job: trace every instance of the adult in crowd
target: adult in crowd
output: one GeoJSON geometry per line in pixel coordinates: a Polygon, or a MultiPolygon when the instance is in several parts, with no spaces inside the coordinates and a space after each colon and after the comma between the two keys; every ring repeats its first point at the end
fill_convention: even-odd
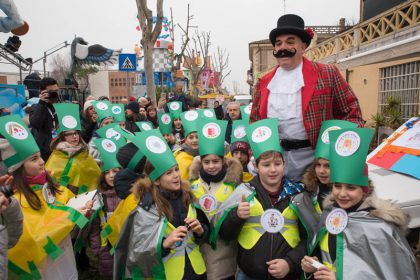
{"type": "Polygon", "coordinates": [[[125,113],[126,115],[126,122],[125,126],[126,130],[127,130],[133,133],[136,132],[141,132],[136,124],[136,122],[146,120],[146,118],[141,116],[139,113],[140,106],[139,103],[135,102],[131,102],[126,105],[125,113]]]}
{"type": "Polygon", "coordinates": [[[92,137],[94,132],[97,128],[97,120],[98,116],[92,104],[93,100],[89,100],[84,103],[83,110],[81,116],[81,123],[82,127],[81,134],[83,139],[87,144],[91,139],[92,137]]]}
{"type": "Polygon", "coordinates": [[[304,20],[296,15],[288,14],[280,17],[277,22],[277,27],[270,32],[269,38],[274,48],[273,53],[277,60],[278,66],[272,71],[261,78],[257,84],[253,99],[253,104],[251,112],[251,122],[267,118],[277,118],[280,140],[285,152],[284,154],[286,173],[292,180],[300,180],[304,170],[314,161],[314,150],[322,121],[332,119],[347,120],[363,126],[363,119],[357,98],[350,87],[340,74],[336,67],[310,61],[303,56],[306,48],[310,45],[313,30],[304,30],[304,20]]]}
{"type": "Polygon", "coordinates": [[[159,126],[157,116],[157,111],[156,107],[152,106],[149,106],[147,109],[147,120],[151,122],[153,124],[154,128],[157,128],[159,126]]]}
{"type": "Polygon", "coordinates": [[[41,155],[44,161],[47,161],[51,153],[50,145],[53,138],[57,136],[56,129],[58,125],[57,118],[53,104],[58,102],[59,98],[58,93],[59,88],[56,80],[50,77],[46,77],[41,80],[40,86],[41,93],[39,97],[40,99],[38,103],[32,106],[29,116],[29,122],[32,129],[31,131],[40,149],[41,155]]]}
{"type": "Polygon", "coordinates": [[[218,101],[214,101],[214,105],[213,106],[216,116],[217,119],[219,120],[223,120],[224,118],[224,113],[222,105],[221,104],[220,106],[218,101]]]}
{"type": "Polygon", "coordinates": [[[30,74],[26,76],[23,82],[27,89],[29,94],[29,98],[38,97],[39,97],[40,91],[40,80],[41,82],[40,73],[37,71],[35,71],[30,74]]]}
{"type": "Polygon", "coordinates": [[[236,120],[240,120],[241,118],[240,103],[235,101],[234,102],[230,102],[227,106],[227,114],[225,118],[227,121],[228,119],[228,124],[226,133],[225,137],[225,141],[230,144],[231,142],[232,122],[236,120]]]}

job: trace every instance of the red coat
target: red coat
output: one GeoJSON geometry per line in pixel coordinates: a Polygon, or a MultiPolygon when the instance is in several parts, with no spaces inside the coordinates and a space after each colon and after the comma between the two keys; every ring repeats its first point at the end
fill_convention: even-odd
{"type": "MultiPolygon", "coordinates": [[[[302,89],[302,112],[305,129],[312,146],[315,148],[321,124],[324,120],[337,119],[350,121],[356,123],[362,128],[364,123],[362,116],[358,100],[351,88],[343,78],[335,66],[313,62],[303,58],[303,65],[302,69],[305,86],[302,89]]],[[[260,78],[253,97],[253,103],[251,111],[251,122],[267,118],[267,110],[269,91],[267,87],[269,83],[275,74],[278,66],[274,70],[260,78]]]]}

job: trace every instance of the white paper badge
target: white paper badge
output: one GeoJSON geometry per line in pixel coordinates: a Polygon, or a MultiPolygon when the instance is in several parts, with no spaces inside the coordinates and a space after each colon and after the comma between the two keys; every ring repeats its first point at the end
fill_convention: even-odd
{"type": "Polygon", "coordinates": [[[215,197],[213,195],[209,194],[205,194],[199,199],[199,203],[202,208],[205,212],[210,212],[214,211],[217,207],[217,201],[215,197]]]}
{"type": "Polygon", "coordinates": [[[144,131],[147,131],[152,129],[152,128],[149,124],[145,123],[142,123],[141,126],[144,131]]]}
{"type": "Polygon", "coordinates": [[[154,136],[150,136],[148,137],[147,137],[145,142],[146,144],[147,149],[156,154],[160,154],[165,152],[166,150],[166,143],[165,143],[158,137],[154,136]]]}
{"type": "Polygon", "coordinates": [[[245,126],[241,125],[237,127],[236,127],[234,131],[234,137],[238,139],[244,138],[246,135],[246,133],[245,126]]]}
{"type": "Polygon", "coordinates": [[[267,140],[271,137],[272,133],[271,129],[269,127],[265,126],[263,126],[256,128],[252,133],[251,138],[253,142],[258,143],[263,142],[267,140]]]}
{"type": "Polygon", "coordinates": [[[121,134],[116,131],[112,128],[108,128],[110,129],[107,129],[105,134],[106,138],[110,139],[113,138],[117,140],[119,140],[121,138],[121,134]]]}
{"type": "Polygon", "coordinates": [[[205,137],[209,139],[213,139],[218,137],[220,135],[221,131],[221,129],[219,125],[215,123],[209,123],[203,126],[202,132],[204,136],[205,137]]]}
{"type": "Polygon", "coordinates": [[[193,121],[197,119],[198,118],[198,114],[197,111],[189,111],[185,113],[185,119],[189,121],[193,121]]]}
{"type": "Polygon", "coordinates": [[[252,104],[249,105],[244,108],[244,110],[245,114],[250,115],[251,111],[252,104]]]}
{"type": "Polygon", "coordinates": [[[103,149],[107,151],[107,152],[114,153],[116,151],[117,147],[116,148],[115,142],[114,144],[111,140],[105,139],[104,139],[101,144],[102,144],[103,149]]]}
{"type": "Polygon", "coordinates": [[[5,125],[5,129],[8,134],[12,137],[19,140],[23,140],[27,138],[28,136],[28,132],[23,126],[16,122],[12,122],[7,122],[5,125]]]}
{"type": "Polygon", "coordinates": [[[112,113],[116,114],[120,114],[122,111],[121,107],[119,106],[114,105],[111,109],[112,113]]]}
{"type": "Polygon", "coordinates": [[[100,110],[106,110],[108,109],[108,105],[106,103],[102,102],[98,102],[96,105],[96,108],[100,110]]]}
{"type": "Polygon", "coordinates": [[[208,110],[204,110],[203,114],[205,114],[203,115],[209,118],[213,118],[214,115],[212,111],[208,110]]]}
{"type": "Polygon", "coordinates": [[[52,193],[47,183],[43,185],[42,190],[42,195],[44,199],[47,203],[52,204],[55,202],[55,197],[52,193]]]}
{"type": "Polygon", "coordinates": [[[284,225],[284,218],[280,211],[276,209],[268,209],[266,210],[265,210],[261,217],[260,222],[262,226],[267,232],[272,233],[276,233],[280,232],[284,225]]]}
{"type": "Polygon", "coordinates": [[[77,121],[73,116],[69,115],[62,117],[62,124],[67,128],[72,129],[76,127],[77,125],[77,121]]]}
{"type": "Polygon", "coordinates": [[[323,133],[321,137],[322,142],[326,144],[327,144],[331,143],[329,141],[329,134],[328,134],[330,131],[339,130],[342,128],[338,126],[332,126],[328,128],[323,132],[323,133]]]}
{"type": "Polygon", "coordinates": [[[171,117],[167,114],[165,114],[161,116],[161,119],[162,123],[167,125],[168,124],[171,122],[171,117]]]}
{"type": "Polygon", "coordinates": [[[179,109],[180,107],[178,103],[176,102],[174,102],[170,104],[170,108],[175,111],[179,109]]]}
{"type": "Polygon", "coordinates": [[[345,210],[338,208],[336,208],[329,213],[326,219],[325,224],[326,228],[328,232],[334,235],[336,235],[344,231],[347,225],[348,221],[348,216],[345,210]]]}
{"type": "Polygon", "coordinates": [[[337,154],[344,157],[349,156],[355,153],[358,149],[360,145],[360,137],[356,132],[350,131],[346,131],[341,134],[337,139],[335,147],[337,154]]]}

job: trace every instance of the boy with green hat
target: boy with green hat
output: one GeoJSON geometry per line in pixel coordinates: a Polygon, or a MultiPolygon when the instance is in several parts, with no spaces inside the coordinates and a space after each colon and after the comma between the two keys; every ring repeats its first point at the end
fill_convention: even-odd
{"type": "Polygon", "coordinates": [[[111,104],[110,107],[111,107],[110,109],[115,123],[118,123],[120,126],[125,127],[126,118],[124,110],[124,104],[111,104]]]}
{"type": "Polygon", "coordinates": [[[394,279],[419,279],[415,259],[403,233],[409,222],[407,215],[394,203],[382,200],[373,195],[373,186],[368,177],[366,158],[374,130],[366,128],[346,128],[341,130],[329,131],[330,146],[329,155],[331,170],[332,193],[325,200],[324,207],[314,246],[311,248],[310,255],[316,255],[323,263],[322,267],[315,269],[310,264],[317,259],[306,256],[302,261],[302,269],[307,273],[314,273],[315,278],[336,279],[377,279],[381,278],[394,279]],[[384,254],[384,252],[392,252],[392,254],[384,254]]]}
{"type": "Polygon", "coordinates": [[[236,120],[232,122],[232,131],[230,148],[230,152],[232,156],[236,158],[241,162],[243,169],[243,182],[248,183],[253,179],[253,175],[249,172],[248,167],[250,163],[250,148],[247,137],[246,133],[246,129],[249,125],[249,121],[243,119],[241,120],[236,120]]]}
{"type": "Polygon", "coordinates": [[[220,207],[222,211],[213,217],[217,222],[222,224],[219,233],[221,238],[227,241],[238,240],[238,265],[240,269],[238,277],[261,279],[278,278],[298,278],[300,274],[300,262],[305,253],[306,236],[298,217],[290,205],[293,196],[303,191],[303,185],[292,182],[284,175],[284,163],[282,154],[283,150],[278,140],[277,119],[266,119],[254,123],[246,128],[246,134],[256,161],[256,170],[258,174],[250,183],[240,185],[220,207]]]}
{"type": "MultiPolygon", "coordinates": [[[[114,114],[112,110],[111,109],[112,105],[109,101],[103,100],[101,101],[93,101],[92,104],[95,109],[96,112],[98,117],[97,118],[98,128],[100,128],[114,122],[114,114]]],[[[117,108],[115,106],[114,111],[117,111],[117,108]]]]}
{"type": "Polygon", "coordinates": [[[144,279],[206,279],[206,267],[198,246],[207,240],[209,233],[209,224],[205,214],[194,203],[195,199],[190,190],[188,182],[182,181],[177,163],[170,149],[158,130],[149,130],[136,135],[132,142],[145,154],[148,160],[145,167],[145,178],[138,180],[133,188],[133,193],[140,199],[140,203],[128,218],[120,235],[114,254],[116,262],[115,266],[117,270],[114,274],[114,279],[130,278],[136,275],[144,279]]]}
{"type": "Polygon", "coordinates": [[[185,136],[183,127],[182,126],[182,122],[180,116],[182,112],[182,102],[176,101],[177,102],[172,102],[168,103],[168,105],[169,113],[172,119],[172,132],[175,136],[176,144],[181,145],[184,140],[184,136],[185,136]]]}

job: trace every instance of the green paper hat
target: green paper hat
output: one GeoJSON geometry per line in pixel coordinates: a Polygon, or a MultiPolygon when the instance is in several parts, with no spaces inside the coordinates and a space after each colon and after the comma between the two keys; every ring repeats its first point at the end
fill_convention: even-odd
{"type": "Polygon", "coordinates": [[[40,151],[38,146],[34,138],[29,129],[23,121],[21,117],[17,115],[9,115],[0,117],[0,134],[8,141],[15,151],[16,153],[6,159],[2,158],[3,161],[8,168],[9,168],[27,159],[27,158],[40,151]]]}
{"type": "Polygon", "coordinates": [[[252,104],[251,102],[249,105],[243,106],[240,107],[241,115],[241,119],[246,121],[249,122],[250,120],[250,116],[252,104]]]}
{"type": "Polygon", "coordinates": [[[162,134],[163,135],[172,133],[172,119],[169,113],[166,113],[158,112],[158,119],[159,129],[162,134]]]}
{"type": "Polygon", "coordinates": [[[182,102],[176,101],[174,102],[170,102],[167,104],[169,111],[170,114],[173,120],[176,119],[180,118],[180,114],[182,113],[182,102]]]}
{"type": "Polygon", "coordinates": [[[265,119],[256,122],[247,127],[246,130],[247,137],[255,159],[256,160],[264,153],[270,151],[274,151],[279,152],[283,154],[283,149],[280,145],[278,130],[278,121],[275,119],[265,119]]]}
{"type": "Polygon", "coordinates": [[[346,129],[331,131],[329,132],[330,148],[329,156],[330,158],[330,179],[332,183],[343,183],[356,185],[365,187],[368,186],[368,178],[366,160],[370,144],[374,131],[368,128],[344,128],[346,129]]]}
{"type": "Polygon", "coordinates": [[[113,117],[113,112],[112,114],[111,108],[112,104],[108,101],[104,100],[102,101],[94,101],[92,102],[92,106],[94,107],[98,117],[97,119],[98,123],[98,126],[105,118],[112,117],[113,117]]]}
{"type": "Polygon", "coordinates": [[[247,139],[246,129],[249,125],[249,122],[246,120],[241,119],[243,120],[236,120],[232,122],[232,123],[231,144],[237,142],[247,142],[248,144],[248,137],[247,139]]]}
{"type": "Polygon", "coordinates": [[[201,119],[208,120],[217,120],[216,115],[214,109],[200,109],[198,110],[197,110],[201,119]]]}
{"type": "Polygon", "coordinates": [[[60,103],[56,104],[53,104],[54,107],[56,112],[58,121],[59,123],[59,127],[57,130],[58,134],[62,132],[72,130],[76,130],[81,131],[81,125],[80,118],[79,107],[77,104],[67,103],[60,103]]]}
{"type": "Polygon", "coordinates": [[[131,132],[124,128],[123,128],[118,124],[113,124],[114,131],[120,134],[127,140],[131,140],[135,135],[131,132]]]}
{"type": "Polygon", "coordinates": [[[113,168],[121,168],[121,166],[117,160],[116,157],[118,151],[121,146],[117,146],[119,145],[111,139],[102,138],[98,138],[98,139],[93,140],[100,154],[100,158],[102,162],[101,168],[102,172],[103,172],[107,171],[113,168]]]}
{"type": "Polygon", "coordinates": [[[125,145],[126,143],[126,139],[122,134],[115,130],[116,125],[114,124],[108,124],[106,126],[96,130],[96,132],[101,138],[112,139],[119,147],[125,145]]]}
{"type": "Polygon", "coordinates": [[[142,132],[154,129],[153,124],[151,122],[147,121],[142,121],[140,122],[136,122],[136,124],[140,130],[142,132]]]}
{"type": "Polygon", "coordinates": [[[181,117],[182,125],[184,129],[184,136],[187,137],[190,133],[198,131],[197,130],[197,123],[199,119],[199,115],[197,111],[195,110],[192,110],[184,112],[179,116],[181,117]]]}
{"type": "Polygon", "coordinates": [[[125,112],[123,104],[111,104],[111,112],[114,119],[114,122],[125,122],[126,120],[125,112]]]}
{"type": "Polygon", "coordinates": [[[227,121],[217,120],[210,121],[203,119],[198,122],[197,128],[198,126],[199,128],[197,132],[198,136],[198,140],[200,144],[199,147],[199,154],[202,156],[210,154],[218,155],[223,157],[225,153],[224,147],[226,130],[227,126],[227,121]]]}
{"type": "Polygon", "coordinates": [[[358,125],[354,123],[342,120],[327,120],[322,123],[316,146],[315,153],[315,158],[323,158],[329,160],[329,142],[330,144],[329,137],[329,132],[334,130],[338,130],[346,128],[356,128],[358,125]]]}
{"type": "Polygon", "coordinates": [[[142,152],[154,167],[153,172],[149,176],[152,181],[156,180],[165,172],[172,167],[177,164],[172,152],[161,134],[158,130],[154,129],[136,134],[132,141],[142,152]]]}

